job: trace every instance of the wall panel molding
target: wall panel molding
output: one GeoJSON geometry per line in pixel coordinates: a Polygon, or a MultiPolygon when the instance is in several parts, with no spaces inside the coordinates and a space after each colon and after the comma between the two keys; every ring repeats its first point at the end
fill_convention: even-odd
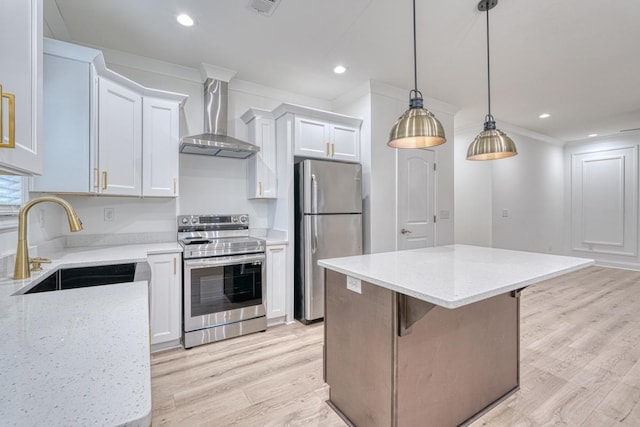
{"type": "Polygon", "coordinates": [[[575,251],[609,255],[638,256],[638,146],[632,146],[606,150],[575,153],[571,155],[571,248],[575,251]]]}

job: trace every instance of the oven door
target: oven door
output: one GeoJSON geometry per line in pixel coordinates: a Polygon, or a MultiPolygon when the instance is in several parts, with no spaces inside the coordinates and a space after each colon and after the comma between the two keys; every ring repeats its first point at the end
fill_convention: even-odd
{"type": "Polygon", "coordinates": [[[255,254],[184,260],[184,328],[186,332],[231,323],[266,315],[263,303],[263,287],[265,283],[265,254],[255,254]]]}

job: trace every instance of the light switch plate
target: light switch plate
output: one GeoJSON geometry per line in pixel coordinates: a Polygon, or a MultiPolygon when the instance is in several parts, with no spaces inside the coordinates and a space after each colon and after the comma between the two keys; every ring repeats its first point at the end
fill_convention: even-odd
{"type": "Polygon", "coordinates": [[[347,276],[347,289],[357,293],[360,294],[362,293],[361,285],[361,281],[360,279],[349,276],[347,276]]]}

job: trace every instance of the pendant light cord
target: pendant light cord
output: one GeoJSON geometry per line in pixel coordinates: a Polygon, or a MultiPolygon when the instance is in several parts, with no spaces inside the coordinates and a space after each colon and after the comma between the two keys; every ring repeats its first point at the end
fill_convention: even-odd
{"type": "Polygon", "coordinates": [[[418,93],[417,86],[417,52],[416,43],[417,45],[416,38],[416,2],[417,1],[413,0],[413,39],[414,61],[414,91],[418,93]]]}
{"type": "Polygon", "coordinates": [[[487,115],[490,120],[494,120],[491,114],[491,99],[490,76],[490,54],[489,31],[489,11],[490,7],[487,1],[486,16],[486,31],[487,53],[487,75],[488,97],[488,115],[487,115]]]}

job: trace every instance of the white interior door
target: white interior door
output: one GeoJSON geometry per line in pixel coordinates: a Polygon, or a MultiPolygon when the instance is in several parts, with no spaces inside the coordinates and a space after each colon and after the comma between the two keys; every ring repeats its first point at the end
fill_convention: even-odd
{"type": "Polygon", "coordinates": [[[417,149],[399,149],[398,154],[398,178],[397,185],[398,203],[397,244],[398,250],[411,249],[434,246],[435,226],[434,222],[435,210],[435,153],[429,150],[417,149]]]}

